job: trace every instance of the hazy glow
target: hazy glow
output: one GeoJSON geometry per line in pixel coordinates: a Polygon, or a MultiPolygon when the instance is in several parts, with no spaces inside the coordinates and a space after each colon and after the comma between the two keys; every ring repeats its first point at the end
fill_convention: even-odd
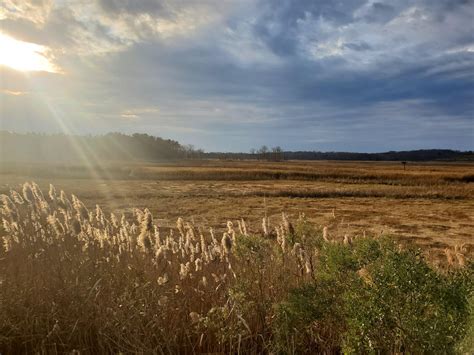
{"type": "Polygon", "coordinates": [[[58,71],[45,55],[47,48],[37,44],[21,41],[0,33],[0,65],[4,65],[19,71],[39,71],[56,72],[58,71]]]}

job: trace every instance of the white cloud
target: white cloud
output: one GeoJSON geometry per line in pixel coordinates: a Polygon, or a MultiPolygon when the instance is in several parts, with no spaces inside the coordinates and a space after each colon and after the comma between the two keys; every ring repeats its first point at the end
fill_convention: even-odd
{"type": "Polygon", "coordinates": [[[46,23],[53,6],[53,0],[2,0],[0,7],[0,19],[24,19],[32,22],[39,27],[46,23]]]}

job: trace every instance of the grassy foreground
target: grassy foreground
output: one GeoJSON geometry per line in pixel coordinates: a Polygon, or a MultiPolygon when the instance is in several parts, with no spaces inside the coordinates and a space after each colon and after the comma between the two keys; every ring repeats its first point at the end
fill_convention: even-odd
{"type": "Polygon", "coordinates": [[[42,192],[37,185],[26,183],[21,191],[2,196],[2,225],[0,232],[3,242],[0,259],[0,353],[19,352],[144,353],[365,353],[372,352],[395,353],[467,353],[471,352],[474,267],[462,246],[446,250],[446,268],[435,268],[426,262],[421,252],[398,245],[389,239],[345,236],[343,240],[336,240],[327,228],[317,229],[302,215],[293,225],[283,213],[280,225],[271,226],[264,217],[261,232],[249,234],[244,221],[228,222],[226,232],[218,234],[178,219],[176,228],[158,228],[148,210],[135,210],[135,220],[105,214],[99,207],[90,212],[78,198],[51,188],[48,194],[42,192]]]}

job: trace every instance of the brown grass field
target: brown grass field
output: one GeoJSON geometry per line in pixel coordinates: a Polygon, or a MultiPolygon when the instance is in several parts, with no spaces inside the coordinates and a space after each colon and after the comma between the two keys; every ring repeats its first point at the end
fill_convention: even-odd
{"type": "Polygon", "coordinates": [[[456,163],[410,164],[405,171],[400,163],[334,162],[235,162],[205,161],[170,164],[38,165],[3,164],[0,176],[0,353],[77,354],[119,353],[156,354],[255,354],[472,353],[474,334],[474,270],[473,257],[474,206],[473,165],[456,163]]]}
{"type": "Polygon", "coordinates": [[[160,227],[173,226],[178,217],[185,217],[204,227],[213,226],[225,226],[226,221],[244,218],[253,230],[261,229],[261,218],[266,215],[275,220],[285,211],[292,219],[304,212],[310,221],[322,226],[327,226],[338,236],[368,234],[386,234],[407,242],[414,242],[437,255],[446,247],[466,243],[469,249],[473,250],[474,220],[474,165],[469,163],[409,163],[405,171],[399,162],[316,162],[288,161],[284,162],[228,161],[192,161],[175,163],[154,163],[110,164],[98,166],[64,165],[30,165],[4,164],[0,178],[0,194],[27,181],[35,181],[46,191],[51,182],[58,188],[75,194],[90,208],[99,203],[106,211],[131,214],[133,207],[149,208],[160,227]]]}

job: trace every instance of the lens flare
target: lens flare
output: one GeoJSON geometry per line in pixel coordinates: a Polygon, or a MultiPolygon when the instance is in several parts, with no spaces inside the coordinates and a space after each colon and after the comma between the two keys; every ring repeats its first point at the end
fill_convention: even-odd
{"type": "Polygon", "coordinates": [[[0,64],[16,70],[24,72],[31,71],[42,71],[56,73],[58,72],[58,68],[53,64],[47,56],[48,47],[18,40],[4,34],[0,33],[0,64]]]}

